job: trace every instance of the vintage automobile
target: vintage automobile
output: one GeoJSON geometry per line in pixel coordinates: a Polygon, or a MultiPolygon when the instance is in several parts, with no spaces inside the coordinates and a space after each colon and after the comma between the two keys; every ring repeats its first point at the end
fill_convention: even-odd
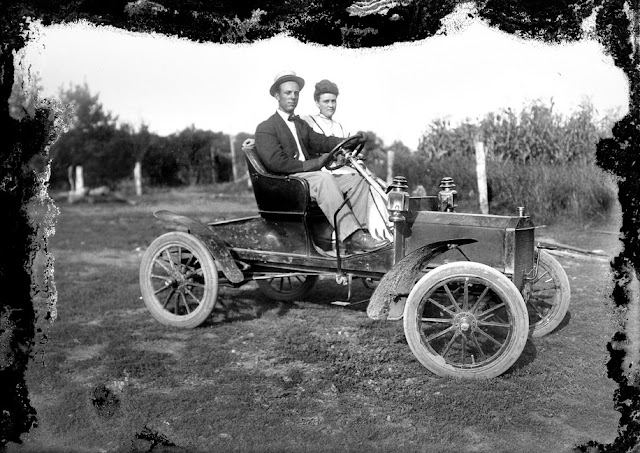
{"type": "Polygon", "coordinates": [[[569,282],[563,269],[550,254],[535,244],[535,226],[521,207],[514,216],[456,213],[457,194],[452,178],[442,178],[438,196],[411,197],[404,177],[396,177],[386,189],[363,165],[360,144],[351,152],[343,152],[355,136],[343,141],[331,151],[331,168],[336,168],[339,157],[359,172],[387,202],[393,239],[391,244],[373,252],[345,254],[326,217],[310,197],[306,181],[297,177],[269,174],[251,143],[244,147],[258,211],[258,215],[204,224],[194,219],[160,210],[153,215],[178,228],[155,239],[145,252],[140,269],[141,292],[148,310],[162,324],[183,328],[195,328],[206,320],[214,308],[220,286],[238,287],[254,280],[266,297],[282,301],[302,300],[322,276],[334,276],[338,282],[350,286],[354,280],[361,279],[374,289],[367,308],[367,316],[379,320],[403,320],[406,339],[416,358],[429,370],[437,375],[470,378],[491,378],[506,372],[520,356],[529,337],[539,337],[553,331],[564,318],[570,302],[569,282]]]}

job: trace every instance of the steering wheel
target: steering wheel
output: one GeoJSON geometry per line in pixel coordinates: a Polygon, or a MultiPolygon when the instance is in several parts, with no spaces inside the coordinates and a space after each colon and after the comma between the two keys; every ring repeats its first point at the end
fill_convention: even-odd
{"type": "MultiPolygon", "coordinates": [[[[346,145],[354,141],[362,138],[361,134],[356,134],[343,140],[334,147],[328,154],[328,158],[325,164],[325,168],[329,170],[335,170],[344,166],[348,163],[347,162],[339,163],[337,161],[338,156],[345,152],[342,148],[346,145]]],[[[364,143],[360,143],[352,150],[352,156],[358,155],[364,146],[364,143]]]]}

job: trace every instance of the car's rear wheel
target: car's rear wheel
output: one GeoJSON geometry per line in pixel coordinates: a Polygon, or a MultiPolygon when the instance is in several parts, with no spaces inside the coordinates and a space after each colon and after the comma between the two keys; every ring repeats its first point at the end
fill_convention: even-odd
{"type": "Polygon", "coordinates": [[[472,262],[456,262],[440,266],[425,275],[418,281],[409,294],[404,311],[404,328],[407,341],[416,358],[429,370],[439,376],[470,378],[492,378],[500,375],[509,369],[522,353],[528,337],[528,318],[524,300],[515,285],[503,274],[484,264],[472,262]]]}
{"type": "Polygon", "coordinates": [[[285,276],[256,280],[261,292],[270,299],[281,301],[293,301],[302,299],[307,295],[315,285],[318,280],[318,275],[294,274],[285,276]]]}
{"type": "Polygon", "coordinates": [[[143,256],[140,271],[140,285],[144,303],[154,318],[163,324],[176,327],[187,328],[197,327],[209,317],[215,305],[218,292],[218,271],[214,260],[205,245],[197,238],[185,232],[171,232],[158,237],[148,248],[143,256]]]}
{"type": "Polygon", "coordinates": [[[529,320],[532,337],[541,337],[553,331],[563,320],[569,308],[571,295],[569,281],[565,271],[557,260],[544,250],[538,250],[539,256],[539,266],[536,278],[532,283],[530,293],[526,299],[526,304],[529,315],[529,320]]]}

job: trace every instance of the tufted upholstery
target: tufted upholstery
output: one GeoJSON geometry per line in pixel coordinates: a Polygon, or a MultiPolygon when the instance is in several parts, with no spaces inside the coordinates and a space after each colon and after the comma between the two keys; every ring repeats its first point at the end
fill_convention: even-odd
{"type": "Polygon", "coordinates": [[[257,151],[253,139],[247,139],[243,144],[242,149],[245,155],[257,205],[261,214],[294,214],[303,215],[307,213],[310,208],[317,205],[310,199],[308,185],[305,180],[288,175],[276,175],[269,172],[263,164],[257,151]]]}

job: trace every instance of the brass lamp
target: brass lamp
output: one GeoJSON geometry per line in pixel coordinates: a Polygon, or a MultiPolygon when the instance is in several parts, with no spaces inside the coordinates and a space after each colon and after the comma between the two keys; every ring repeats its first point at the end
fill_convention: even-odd
{"type": "Polygon", "coordinates": [[[409,203],[410,197],[406,178],[402,176],[396,176],[387,189],[388,200],[387,207],[390,213],[389,220],[394,223],[394,263],[396,263],[404,257],[405,245],[405,239],[404,224],[406,221],[405,215],[409,210],[409,203]]]}
{"type": "Polygon", "coordinates": [[[457,192],[454,188],[457,186],[454,183],[453,178],[449,177],[443,177],[439,186],[442,190],[438,194],[438,198],[439,210],[445,212],[455,212],[455,208],[457,207],[457,192]]]}
{"type": "MultiPolygon", "coordinates": [[[[407,181],[405,177],[397,175],[387,189],[388,198],[387,205],[388,210],[392,213],[392,216],[397,215],[403,212],[407,212],[409,209],[409,195],[407,181]]],[[[392,217],[390,221],[394,221],[392,217]]]]}

